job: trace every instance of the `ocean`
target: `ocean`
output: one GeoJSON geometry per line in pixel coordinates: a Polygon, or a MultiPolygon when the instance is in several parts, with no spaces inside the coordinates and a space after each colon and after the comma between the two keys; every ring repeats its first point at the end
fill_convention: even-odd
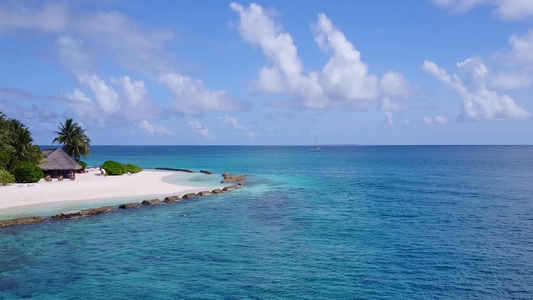
{"type": "Polygon", "coordinates": [[[0,299],[241,299],[245,298],[266,299],[533,299],[533,146],[324,146],[324,152],[312,152],[311,147],[297,146],[93,146],[91,156],[84,160],[90,165],[98,165],[109,159],[125,163],[134,163],[144,168],[169,167],[246,174],[248,185],[231,193],[196,198],[172,204],[118,211],[93,217],[0,229],[0,299]]]}

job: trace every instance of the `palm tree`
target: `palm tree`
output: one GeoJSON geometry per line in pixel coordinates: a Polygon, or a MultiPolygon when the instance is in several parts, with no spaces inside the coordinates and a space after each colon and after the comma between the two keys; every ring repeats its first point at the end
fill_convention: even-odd
{"type": "Polygon", "coordinates": [[[85,130],[80,127],[76,122],[73,122],[73,119],[67,119],[64,124],[62,122],[58,127],[58,131],[53,132],[59,136],[53,140],[53,144],[57,142],[63,145],[63,150],[70,156],[77,160],[79,160],[81,156],[86,157],[90,154],[90,140],[85,133],[85,130]]]}
{"type": "Polygon", "coordinates": [[[43,154],[39,147],[33,144],[33,140],[30,132],[26,127],[26,126],[15,119],[10,119],[4,123],[8,124],[9,131],[6,136],[5,155],[6,153],[6,166],[8,171],[13,171],[19,161],[27,161],[38,165],[43,160],[43,154]]]}

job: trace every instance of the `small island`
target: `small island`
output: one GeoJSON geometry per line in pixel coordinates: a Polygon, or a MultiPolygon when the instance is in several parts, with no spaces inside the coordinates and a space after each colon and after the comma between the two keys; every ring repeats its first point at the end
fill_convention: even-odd
{"type": "MultiPolygon", "coordinates": [[[[145,197],[145,201],[136,205],[123,204],[124,208],[136,207],[174,202],[194,196],[205,196],[230,191],[244,184],[244,175],[215,174],[204,170],[197,173],[191,170],[160,168],[165,170],[143,170],[134,164],[123,164],[113,161],[106,161],[99,167],[86,168],[86,164],[79,159],[90,154],[90,140],[81,127],[71,119],[59,125],[58,136],[54,141],[64,145],[61,149],[41,149],[32,143],[31,134],[23,124],[0,113],[1,128],[0,139],[2,146],[0,153],[0,212],[10,211],[31,213],[31,206],[67,202],[71,205],[86,206],[90,203],[111,203],[115,206],[93,207],[88,209],[65,212],[58,211],[52,218],[61,219],[89,216],[114,210],[109,207],[123,207],[118,199],[139,199],[145,197]],[[168,176],[176,176],[178,172],[182,176],[220,176],[221,180],[220,184],[200,186],[186,184],[187,180],[183,180],[184,184],[178,183],[169,183],[162,180],[168,176]],[[162,199],[152,199],[156,196],[162,199]]],[[[0,227],[43,222],[48,219],[41,216],[24,216],[23,218],[11,219],[0,221],[0,227]]]]}

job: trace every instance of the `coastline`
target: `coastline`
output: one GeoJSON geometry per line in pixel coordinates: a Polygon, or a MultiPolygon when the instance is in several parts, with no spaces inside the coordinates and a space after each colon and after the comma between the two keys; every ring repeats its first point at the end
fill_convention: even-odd
{"type": "Polygon", "coordinates": [[[18,184],[0,187],[0,220],[33,215],[44,215],[52,213],[57,213],[67,210],[89,208],[98,205],[117,205],[126,201],[135,201],[152,197],[176,195],[180,197],[188,193],[194,193],[223,187],[225,185],[219,183],[221,178],[216,175],[208,175],[200,173],[191,174],[171,171],[145,170],[132,175],[110,176],[97,176],[98,169],[89,169],[88,173],[77,174],[75,181],[66,180],[60,182],[55,179],[51,182],[45,182],[44,178],[35,184],[18,184]]]}

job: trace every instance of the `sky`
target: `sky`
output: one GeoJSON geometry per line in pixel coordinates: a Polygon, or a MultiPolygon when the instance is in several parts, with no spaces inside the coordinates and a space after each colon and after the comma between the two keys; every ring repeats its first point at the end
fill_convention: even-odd
{"type": "Polygon", "coordinates": [[[415,0],[257,1],[116,1],[112,0],[46,1],[0,1],[0,111],[28,126],[37,145],[50,145],[60,124],[70,117],[83,127],[94,145],[313,145],[317,134],[319,144],[399,145],[492,144],[533,144],[533,0],[415,0]]]}

